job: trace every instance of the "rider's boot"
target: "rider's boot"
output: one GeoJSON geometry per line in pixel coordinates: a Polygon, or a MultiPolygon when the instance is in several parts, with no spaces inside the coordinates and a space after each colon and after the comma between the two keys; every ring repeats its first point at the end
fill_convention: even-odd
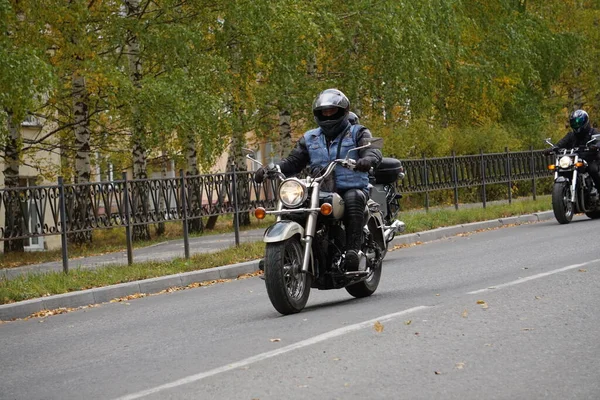
{"type": "Polygon", "coordinates": [[[364,212],[367,199],[365,193],[357,189],[352,189],[344,194],[345,208],[344,222],[346,234],[346,249],[344,262],[346,271],[359,271],[361,266],[365,266],[364,255],[360,250],[362,246],[363,238],[364,212]]]}

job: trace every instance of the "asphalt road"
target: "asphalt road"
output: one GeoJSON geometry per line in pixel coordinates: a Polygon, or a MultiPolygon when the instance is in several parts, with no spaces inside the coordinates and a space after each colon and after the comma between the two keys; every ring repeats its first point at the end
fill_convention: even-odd
{"type": "Polygon", "coordinates": [[[312,292],[307,308],[300,314],[282,317],[271,307],[261,279],[253,278],[111,304],[46,318],[22,320],[0,324],[0,399],[367,399],[600,399],[600,368],[596,367],[600,352],[600,253],[597,248],[600,222],[578,217],[570,225],[559,225],[553,220],[473,233],[388,252],[379,289],[371,298],[355,300],[343,290],[312,292]]]}

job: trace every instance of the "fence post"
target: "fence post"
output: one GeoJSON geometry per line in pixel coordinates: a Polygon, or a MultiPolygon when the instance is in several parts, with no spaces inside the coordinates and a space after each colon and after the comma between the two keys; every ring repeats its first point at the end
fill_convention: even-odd
{"type": "Polygon", "coordinates": [[[535,163],[533,147],[534,146],[530,145],[530,154],[531,156],[530,160],[530,164],[532,176],[532,185],[533,199],[535,202],[536,198],[536,186],[535,167],[535,163]]]}
{"type": "Polygon", "coordinates": [[[187,215],[187,204],[185,186],[185,179],[183,169],[180,169],[181,187],[182,220],[183,226],[184,245],[184,249],[185,259],[190,259],[189,237],[189,233],[187,215]]]}
{"type": "Polygon", "coordinates": [[[63,176],[58,176],[60,210],[61,236],[62,258],[63,272],[68,274],[69,270],[68,250],[67,246],[68,244],[67,237],[66,204],[66,198],[65,194],[63,176]]]}
{"type": "Polygon", "coordinates": [[[123,203],[126,223],[125,227],[126,231],[127,257],[128,261],[128,265],[132,265],[133,261],[132,239],[131,224],[131,218],[129,206],[128,185],[127,176],[127,172],[123,170],[122,174],[123,184],[123,203]]]}
{"type": "Polygon", "coordinates": [[[506,170],[508,181],[508,201],[510,205],[512,202],[512,176],[511,171],[510,154],[508,150],[508,147],[505,147],[506,159],[506,170]]]}
{"type": "Polygon", "coordinates": [[[452,152],[453,169],[453,173],[454,193],[454,198],[455,210],[458,210],[458,199],[459,201],[458,194],[458,183],[457,172],[456,155],[454,149],[452,152]]]}
{"type": "Polygon", "coordinates": [[[232,162],[232,192],[234,207],[234,221],[235,241],[235,245],[238,246],[240,242],[239,237],[239,219],[237,191],[236,169],[235,162],[232,162]]]}
{"type": "Polygon", "coordinates": [[[481,169],[482,189],[482,204],[483,208],[486,208],[486,186],[485,165],[485,161],[483,151],[484,150],[480,149],[481,163],[481,169]]]}
{"type": "Polygon", "coordinates": [[[424,153],[422,153],[423,167],[423,179],[425,186],[425,209],[428,213],[429,209],[429,202],[430,204],[429,197],[428,180],[428,176],[427,161],[424,153]]]}

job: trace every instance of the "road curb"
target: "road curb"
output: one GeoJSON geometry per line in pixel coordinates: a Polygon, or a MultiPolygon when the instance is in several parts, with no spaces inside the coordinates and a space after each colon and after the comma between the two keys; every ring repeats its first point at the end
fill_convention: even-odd
{"type": "MultiPolygon", "coordinates": [[[[34,299],[8,304],[0,305],[0,321],[7,321],[27,317],[35,313],[45,310],[53,310],[61,308],[74,308],[109,302],[110,300],[141,293],[152,294],[174,287],[184,287],[192,283],[220,279],[234,279],[244,274],[255,272],[258,268],[258,260],[213,268],[131,282],[34,299]]],[[[512,225],[548,220],[554,218],[552,211],[548,211],[519,216],[439,228],[416,233],[397,236],[393,241],[392,245],[407,245],[434,241],[466,233],[512,225]]]]}

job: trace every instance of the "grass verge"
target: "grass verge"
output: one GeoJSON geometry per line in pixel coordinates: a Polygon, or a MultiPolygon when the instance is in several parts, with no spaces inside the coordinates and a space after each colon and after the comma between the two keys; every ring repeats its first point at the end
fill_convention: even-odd
{"type": "MultiPolygon", "coordinates": [[[[156,262],[136,263],[130,266],[112,266],[91,270],[75,269],[66,274],[59,272],[43,274],[32,274],[9,280],[0,278],[0,305],[23,300],[128,282],[232,264],[261,258],[264,253],[264,242],[242,244],[236,247],[209,254],[196,254],[188,260],[178,258],[168,262],[156,262]]],[[[435,209],[428,212],[420,211],[403,212],[400,217],[406,224],[406,233],[413,233],[441,227],[513,216],[548,210],[551,206],[548,196],[538,197],[536,201],[529,199],[515,201],[511,204],[493,204],[486,207],[468,207],[457,210],[450,208],[435,209]]]]}

